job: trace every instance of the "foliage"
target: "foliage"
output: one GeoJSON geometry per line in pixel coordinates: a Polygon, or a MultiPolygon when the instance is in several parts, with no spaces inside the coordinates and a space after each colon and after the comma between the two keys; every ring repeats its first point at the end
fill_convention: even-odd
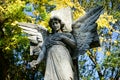
{"type": "Polygon", "coordinates": [[[119,16],[118,18],[119,13],[120,13],[118,8],[120,4],[116,3],[120,1],[118,0],[115,2],[113,0],[103,1],[99,0],[97,3],[96,0],[89,0],[88,2],[84,0],[80,0],[80,4],[85,7],[89,9],[90,6],[95,6],[97,4],[101,4],[103,5],[105,9],[103,10],[105,11],[103,15],[102,14],[97,22],[98,26],[98,31],[100,38],[101,47],[99,48],[94,49],[87,51],[87,56],[85,55],[82,56],[83,58],[80,57],[80,69],[82,68],[84,72],[80,72],[80,74],[82,74],[81,78],[87,77],[88,80],[90,76],[90,79],[101,79],[99,80],[108,79],[119,79],[120,74],[120,68],[118,64],[119,64],[119,56],[118,56],[120,52],[119,49],[119,33],[120,35],[119,29],[120,31],[119,26],[120,26],[118,22],[119,22],[119,16]],[[85,58],[85,64],[81,64],[81,59],[85,58]],[[84,67],[87,67],[85,70],[84,67]],[[96,75],[96,76],[93,77],[93,75],[96,75]],[[98,74],[98,76],[97,76],[96,74],[98,74]],[[92,73],[97,73],[95,74],[92,73]],[[92,60],[92,64],[91,62],[92,60]],[[116,14],[118,15],[115,15],[116,14]]]}
{"type": "Polygon", "coordinates": [[[50,18],[50,12],[53,10],[59,9],[63,7],[67,7],[67,6],[71,7],[73,14],[73,19],[75,20],[81,16],[84,15],[87,10],[98,5],[103,5],[105,9],[103,13],[97,22],[98,26],[98,32],[100,36],[100,38],[101,48],[95,48],[88,51],[87,50],[87,54],[80,56],[79,66],[80,68],[80,78],[83,79],[99,79],[97,78],[104,79],[115,78],[120,75],[116,73],[119,73],[120,71],[119,63],[120,65],[119,58],[120,60],[119,47],[120,47],[119,42],[120,39],[119,34],[119,30],[120,8],[120,0],[115,1],[111,0],[106,0],[108,1],[102,0],[73,0],[23,0],[1,0],[0,3],[0,51],[3,53],[0,53],[0,57],[1,65],[3,65],[0,70],[2,71],[0,71],[2,75],[1,79],[6,78],[7,80],[14,79],[22,80],[26,79],[31,80],[34,78],[34,75],[37,70],[26,70],[25,68],[25,64],[26,62],[31,60],[30,56],[28,55],[29,51],[29,40],[25,37],[27,36],[26,34],[21,32],[21,29],[17,27],[17,23],[20,22],[28,22],[42,25],[50,29],[48,25],[48,22],[50,18]],[[113,73],[115,73],[116,75],[107,74],[108,72],[113,73]],[[3,74],[6,73],[8,74],[3,74]],[[110,77],[105,77],[108,76],[110,77]]]}
{"type": "Polygon", "coordinates": [[[15,64],[14,66],[15,59],[14,61],[14,57],[13,50],[16,49],[16,50],[19,49],[19,50],[22,49],[27,50],[24,48],[28,47],[28,43],[29,43],[27,38],[26,37],[22,37],[21,30],[21,29],[17,27],[17,22],[23,21],[27,21],[27,17],[24,13],[23,11],[25,6],[25,2],[20,0],[4,0],[0,1],[0,38],[1,36],[0,41],[0,59],[1,63],[0,65],[2,65],[0,69],[1,75],[0,79],[3,80],[7,79],[8,80],[12,78],[14,79],[15,76],[14,76],[16,72],[18,74],[20,70],[22,70],[20,65],[19,71],[16,66],[15,64]]]}

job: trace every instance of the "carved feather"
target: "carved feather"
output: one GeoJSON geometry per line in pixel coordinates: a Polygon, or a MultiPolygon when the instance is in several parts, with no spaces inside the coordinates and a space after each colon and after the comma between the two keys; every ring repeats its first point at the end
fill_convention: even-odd
{"type": "Polygon", "coordinates": [[[104,7],[100,6],[99,7],[91,9],[91,10],[82,17],[77,20],[72,24],[72,29],[73,27],[72,33],[76,40],[77,44],[77,48],[76,52],[73,56],[73,57],[77,57],[81,54],[84,54],[86,50],[91,48],[100,46],[99,42],[99,38],[97,32],[97,24],[95,23],[97,19],[98,19],[100,15],[102,10],[104,9],[102,8],[104,7]]]}
{"type": "Polygon", "coordinates": [[[47,36],[47,29],[39,25],[30,23],[18,23],[19,27],[22,28],[23,32],[27,33],[28,35],[28,39],[29,39],[31,44],[30,45],[30,55],[34,55],[32,54],[37,55],[38,55],[39,52],[40,54],[41,49],[42,44],[43,46],[43,42],[47,36]]]}

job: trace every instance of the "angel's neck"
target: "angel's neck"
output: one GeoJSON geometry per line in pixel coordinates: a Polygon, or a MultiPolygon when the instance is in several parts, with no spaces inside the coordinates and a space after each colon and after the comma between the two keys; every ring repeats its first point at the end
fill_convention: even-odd
{"type": "Polygon", "coordinates": [[[53,33],[62,33],[62,31],[60,30],[56,31],[53,33]]]}

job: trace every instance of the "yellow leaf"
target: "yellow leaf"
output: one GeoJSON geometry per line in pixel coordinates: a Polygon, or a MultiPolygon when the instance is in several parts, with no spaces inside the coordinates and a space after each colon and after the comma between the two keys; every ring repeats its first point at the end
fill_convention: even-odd
{"type": "Polygon", "coordinates": [[[97,50],[97,48],[93,48],[93,51],[96,52],[97,50]]]}
{"type": "Polygon", "coordinates": [[[115,39],[114,44],[118,44],[118,41],[116,40],[115,39]]]}
{"type": "Polygon", "coordinates": [[[86,53],[90,55],[91,54],[89,50],[88,49],[86,53]]]}
{"type": "Polygon", "coordinates": [[[5,47],[5,50],[10,50],[10,47],[6,46],[8,47],[5,47]]]}
{"type": "Polygon", "coordinates": [[[44,21],[41,21],[40,24],[44,26],[48,26],[48,22],[44,21]]]}
{"type": "Polygon", "coordinates": [[[109,31],[108,34],[111,35],[112,35],[112,31],[109,31]]]}
{"type": "Polygon", "coordinates": [[[110,54],[111,54],[109,50],[108,52],[107,50],[106,55],[110,56],[110,54]]]}
{"type": "Polygon", "coordinates": [[[110,31],[112,28],[113,27],[109,24],[110,22],[115,23],[117,20],[113,18],[113,16],[106,13],[108,12],[103,13],[105,14],[100,15],[99,19],[97,21],[98,26],[98,30],[105,27],[109,29],[110,31]]]}
{"type": "Polygon", "coordinates": [[[104,40],[104,38],[102,37],[100,37],[100,42],[101,44],[104,40]]]}
{"type": "Polygon", "coordinates": [[[98,51],[102,51],[102,48],[100,47],[99,46],[98,51]]]}
{"type": "Polygon", "coordinates": [[[12,26],[14,26],[19,22],[17,21],[13,21],[15,22],[11,23],[12,26]]]}
{"type": "Polygon", "coordinates": [[[34,12],[33,10],[33,14],[36,16],[40,15],[39,14],[39,11],[35,10],[34,12]]]}

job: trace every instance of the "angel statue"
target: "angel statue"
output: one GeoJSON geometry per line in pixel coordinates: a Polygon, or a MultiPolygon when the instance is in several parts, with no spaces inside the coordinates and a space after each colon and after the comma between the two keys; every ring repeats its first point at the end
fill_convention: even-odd
{"type": "Polygon", "coordinates": [[[77,20],[73,22],[72,21],[72,15],[71,11],[69,7],[58,10],[52,11],[51,13],[51,17],[49,21],[49,26],[51,27],[52,31],[52,33],[48,33],[47,29],[41,26],[36,24],[26,23],[21,23],[17,24],[23,29],[23,31],[29,34],[28,38],[29,38],[31,43],[30,50],[30,54],[33,55],[39,54],[38,58],[29,63],[31,67],[35,67],[38,64],[44,59],[46,60],[46,68],[44,78],[44,80],[79,80],[77,76],[76,77],[77,71],[77,67],[74,62],[77,60],[80,54],[84,54],[88,49],[100,46],[99,41],[99,37],[97,33],[97,26],[96,21],[99,17],[103,8],[102,6],[98,6],[98,7],[92,9],[83,16],[81,17],[77,20]]]}

